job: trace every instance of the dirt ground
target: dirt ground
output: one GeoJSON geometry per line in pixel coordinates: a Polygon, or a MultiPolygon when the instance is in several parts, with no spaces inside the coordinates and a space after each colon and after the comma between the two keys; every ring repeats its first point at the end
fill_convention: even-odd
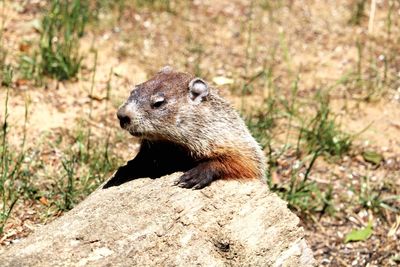
{"type": "MultiPolygon", "coordinates": [[[[117,10],[100,11],[98,22],[89,25],[80,41],[80,50],[83,57],[83,66],[76,80],[60,82],[46,78],[44,84],[39,86],[16,75],[9,98],[9,136],[11,144],[18,146],[22,137],[26,103],[28,107],[27,134],[27,147],[38,151],[44,164],[60,161],[57,147],[49,146],[56,138],[81,125],[90,125],[96,138],[103,139],[107,131],[119,138],[113,146],[114,156],[126,160],[133,156],[136,146],[135,139],[120,131],[115,114],[118,106],[128,95],[133,85],[144,81],[164,65],[171,65],[180,70],[199,74],[218,88],[238,109],[257,110],[273,90],[279,99],[290,99],[293,83],[297,81],[298,106],[313,106],[313,96],[319,89],[330,88],[330,106],[343,130],[355,136],[351,151],[339,160],[318,160],[309,178],[322,186],[332,185],[336,212],[327,214],[297,211],[307,232],[308,241],[320,266],[396,266],[400,261],[400,200],[391,201],[394,210],[380,209],[378,213],[367,207],[360,206],[352,188],[359,188],[365,183],[383,196],[400,197],[400,1],[378,1],[371,27],[371,0],[367,4],[359,25],[349,24],[356,1],[247,1],[243,0],[171,1],[171,11],[161,9],[153,10],[150,6],[138,7],[129,2],[121,13],[117,10]],[[352,230],[367,226],[369,221],[373,222],[373,235],[365,242],[344,243],[344,236],[352,230]],[[377,166],[368,163],[362,156],[364,150],[378,151],[385,159],[377,166]],[[262,70],[269,70],[274,85],[256,77],[262,70]],[[251,92],[242,95],[243,84],[250,84],[251,92]],[[359,80],[351,78],[356,71],[361,75],[359,80]],[[107,86],[111,87],[111,96],[107,100],[107,86]],[[94,74],[94,88],[90,94],[94,74]],[[93,51],[97,51],[97,62],[93,51]]],[[[3,40],[10,62],[17,65],[20,54],[34,50],[39,34],[35,26],[40,19],[45,1],[6,1],[2,11],[5,22],[3,40]]],[[[54,213],[44,217],[43,198],[17,203],[0,243],[6,246],[31,232],[35,225],[45,223],[63,213],[54,213]]],[[[282,147],[287,131],[287,120],[272,129],[272,145],[277,151],[282,147]]],[[[276,173],[277,181],[289,180],[284,171],[296,163],[288,151],[281,157],[276,173]]],[[[0,121],[4,120],[5,88],[0,88],[0,121]]]]}

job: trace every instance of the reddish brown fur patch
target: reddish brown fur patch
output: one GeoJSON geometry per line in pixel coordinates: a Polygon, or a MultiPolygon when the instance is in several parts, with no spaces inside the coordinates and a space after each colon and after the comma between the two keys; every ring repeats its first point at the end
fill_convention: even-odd
{"type": "Polygon", "coordinates": [[[215,170],[215,172],[220,173],[220,177],[218,178],[225,179],[253,179],[259,177],[259,172],[257,168],[256,162],[253,161],[243,155],[242,153],[229,151],[229,153],[220,154],[213,158],[212,162],[210,162],[209,167],[215,170]]]}

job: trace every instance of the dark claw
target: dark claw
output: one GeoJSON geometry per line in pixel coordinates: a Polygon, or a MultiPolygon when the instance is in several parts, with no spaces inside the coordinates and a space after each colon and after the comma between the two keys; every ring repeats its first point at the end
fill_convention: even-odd
{"type": "Polygon", "coordinates": [[[199,183],[201,178],[199,177],[194,177],[190,179],[187,179],[186,177],[185,181],[183,181],[179,182],[178,186],[182,188],[191,188],[195,186],[195,185],[199,183]]]}
{"type": "Polygon", "coordinates": [[[186,188],[201,189],[209,185],[214,179],[212,173],[208,172],[203,169],[195,168],[193,168],[182,175],[174,184],[182,188],[186,188]]]}
{"type": "Polygon", "coordinates": [[[197,184],[192,188],[195,189],[197,189],[195,190],[201,189],[211,184],[212,181],[214,180],[212,176],[210,175],[206,175],[208,176],[203,177],[203,179],[197,184]]]}

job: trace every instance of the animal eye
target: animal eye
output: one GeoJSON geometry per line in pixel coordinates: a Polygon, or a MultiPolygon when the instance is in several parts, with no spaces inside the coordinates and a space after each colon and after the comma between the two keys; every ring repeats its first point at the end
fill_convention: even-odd
{"type": "Polygon", "coordinates": [[[156,96],[152,99],[151,104],[152,108],[158,108],[162,106],[165,102],[165,100],[164,96],[157,95],[159,96],[156,96]]]}

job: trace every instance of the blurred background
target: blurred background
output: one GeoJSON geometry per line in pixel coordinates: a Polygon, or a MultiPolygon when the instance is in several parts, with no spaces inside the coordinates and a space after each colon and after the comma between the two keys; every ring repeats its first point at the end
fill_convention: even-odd
{"type": "Polygon", "coordinates": [[[164,65],[202,77],[221,92],[240,112],[254,136],[262,145],[268,160],[267,183],[271,189],[288,202],[289,207],[300,217],[310,245],[320,266],[398,266],[400,260],[400,0],[342,0],[328,1],[306,0],[222,0],[218,1],[118,0],[1,0],[0,5],[0,183],[0,250],[28,235],[36,226],[47,223],[74,207],[121,165],[135,155],[137,140],[121,130],[115,114],[118,107],[127,97],[133,86],[148,79],[164,65]]]}

